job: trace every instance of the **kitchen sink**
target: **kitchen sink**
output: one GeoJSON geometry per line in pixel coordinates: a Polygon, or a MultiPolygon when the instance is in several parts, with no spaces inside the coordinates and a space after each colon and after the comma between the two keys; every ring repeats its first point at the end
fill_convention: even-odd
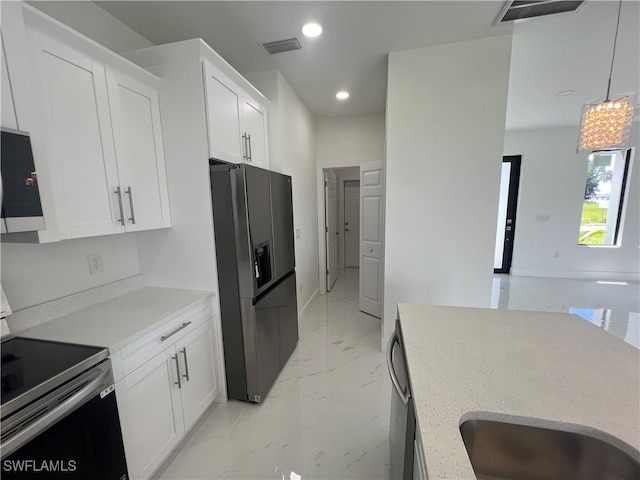
{"type": "Polygon", "coordinates": [[[462,422],[460,426],[461,434],[475,473],[479,480],[631,480],[640,480],[640,454],[629,447],[633,456],[602,440],[580,433],[529,426],[493,420],[473,419],[462,422]]]}

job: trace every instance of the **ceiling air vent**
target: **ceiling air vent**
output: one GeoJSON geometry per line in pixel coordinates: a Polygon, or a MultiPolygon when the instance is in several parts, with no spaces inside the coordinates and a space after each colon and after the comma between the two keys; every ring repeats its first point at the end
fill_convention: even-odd
{"type": "Polygon", "coordinates": [[[576,1],[550,0],[541,0],[537,1],[533,0],[514,0],[507,1],[494,24],[504,23],[519,20],[565,13],[577,12],[584,4],[586,0],[576,1]]]}
{"type": "Polygon", "coordinates": [[[264,43],[263,46],[269,54],[273,54],[296,50],[302,48],[301,44],[297,38],[290,38],[282,40],[264,43]]]}

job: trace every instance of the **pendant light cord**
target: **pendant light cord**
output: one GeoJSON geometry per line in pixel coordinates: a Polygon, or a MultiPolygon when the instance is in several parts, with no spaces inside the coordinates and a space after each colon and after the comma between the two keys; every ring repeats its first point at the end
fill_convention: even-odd
{"type": "Polygon", "coordinates": [[[606,102],[610,101],[610,92],[612,77],[613,68],[614,64],[616,49],[618,33],[620,21],[621,10],[622,0],[619,0],[619,4],[617,20],[617,24],[615,33],[613,49],[612,58],[609,76],[606,97],[606,102]]]}

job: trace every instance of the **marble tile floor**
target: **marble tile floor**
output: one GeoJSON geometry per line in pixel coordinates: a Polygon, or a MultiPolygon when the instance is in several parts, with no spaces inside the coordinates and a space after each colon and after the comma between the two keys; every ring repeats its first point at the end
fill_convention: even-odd
{"type": "Polygon", "coordinates": [[[631,344],[640,349],[640,282],[555,278],[521,277],[506,275],[494,275],[492,306],[501,309],[547,311],[573,313],[631,344]]]}
{"type": "Polygon", "coordinates": [[[177,452],[164,465],[156,478],[167,479],[296,479],[298,475],[305,479],[368,479],[389,478],[388,434],[391,387],[384,354],[380,351],[381,339],[380,319],[357,311],[358,269],[345,269],[330,292],[317,300],[299,321],[300,337],[298,345],[264,402],[258,405],[235,401],[216,405],[207,412],[177,452]]]}
{"type": "MultiPolygon", "coordinates": [[[[376,479],[389,477],[388,429],[391,388],[384,356],[380,349],[380,320],[357,311],[358,269],[345,269],[329,294],[320,297],[299,321],[301,340],[265,401],[260,405],[234,401],[216,405],[209,410],[155,477],[162,479],[215,479],[220,478],[297,480],[299,475],[303,479],[376,479]]],[[[631,343],[640,343],[639,315],[640,309],[640,286],[639,282],[601,283],[591,280],[520,277],[495,275],[492,303],[495,308],[563,312],[575,309],[586,318],[590,310],[592,322],[631,343]]]]}

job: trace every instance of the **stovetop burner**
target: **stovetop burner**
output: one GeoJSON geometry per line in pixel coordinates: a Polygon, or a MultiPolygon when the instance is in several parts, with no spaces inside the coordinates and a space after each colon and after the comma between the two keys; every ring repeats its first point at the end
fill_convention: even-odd
{"type": "Polygon", "coordinates": [[[14,337],[2,342],[1,349],[1,390],[2,418],[34,400],[108,357],[108,350],[103,347],[90,346],[43,340],[20,337],[14,337]]]}

